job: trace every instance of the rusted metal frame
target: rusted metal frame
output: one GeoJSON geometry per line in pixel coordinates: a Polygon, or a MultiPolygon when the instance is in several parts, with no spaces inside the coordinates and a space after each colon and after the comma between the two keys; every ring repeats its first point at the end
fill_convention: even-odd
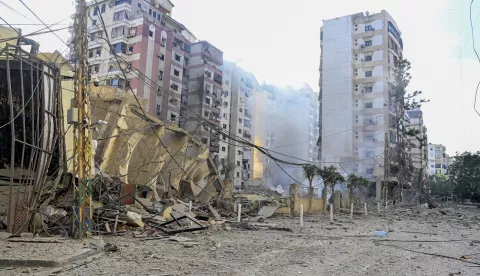
{"type": "Polygon", "coordinates": [[[7,44],[6,61],[7,78],[8,94],[8,98],[10,107],[11,133],[11,154],[10,158],[11,158],[10,162],[11,170],[10,180],[9,195],[8,220],[7,225],[9,233],[13,231],[13,219],[12,215],[13,201],[12,197],[13,193],[14,168],[15,146],[15,130],[13,118],[14,118],[13,102],[13,98],[11,84],[10,63],[10,59],[8,50],[9,46],[7,44]]]}
{"type": "MultiPolygon", "coordinates": [[[[26,113],[25,106],[25,94],[23,78],[23,60],[20,60],[20,71],[21,91],[21,103],[23,108],[22,109],[22,123],[23,141],[26,142],[26,137],[25,116],[25,111],[26,113]]],[[[22,144],[22,150],[20,166],[20,183],[22,182],[23,176],[23,168],[25,152],[25,144],[22,144]]],[[[15,141],[20,141],[17,139],[15,139],[15,141]]]]}

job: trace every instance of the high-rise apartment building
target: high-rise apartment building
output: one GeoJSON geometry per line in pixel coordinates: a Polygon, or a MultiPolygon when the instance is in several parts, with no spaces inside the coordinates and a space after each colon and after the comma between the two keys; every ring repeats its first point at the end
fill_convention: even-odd
{"type": "MultiPolygon", "coordinates": [[[[226,62],[222,68],[225,78],[223,82],[223,101],[221,109],[221,126],[224,132],[228,132],[231,136],[235,136],[239,139],[253,143],[254,131],[253,125],[255,118],[255,94],[258,83],[254,75],[245,71],[232,62],[226,62]]],[[[252,184],[253,158],[253,149],[249,146],[227,139],[227,137],[221,137],[219,157],[220,163],[230,164],[234,166],[230,176],[233,182],[235,189],[242,189],[247,185],[252,184]]]]}
{"type": "MultiPolygon", "coordinates": [[[[147,100],[147,112],[165,121],[169,121],[185,126],[185,111],[184,107],[188,102],[190,83],[194,83],[199,80],[190,81],[189,76],[193,73],[196,77],[197,71],[203,70],[211,64],[217,65],[222,63],[222,53],[215,48],[211,48],[215,55],[219,52],[221,56],[214,56],[210,62],[207,55],[203,53],[206,42],[196,42],[195,36],[183,25],[172,18],[171,13],[174,6],[170,0],[100,0],[95,2],[90,2],[88,9],[88,58],[91,78],[97,78],[104,84],[118,88],[126,88],[128,83],[136,95],[147,100]],[[192,46],[196,52],[193,55],[195,64],[190,64],[190,57],[192,46]],[[118,56],[121,65],[119,66],[113,52],[118,56]],[[105,34],[102,22],[102,18],[105,25],[107,34],[105,34]],[[107,36],[113,48],[109,49],[107,36]],[[201,62],[199,56],[205,57],[201,62]],[[127,75],[125,79],[123,72],[127,75]]],[[[215,73],[211,71],[212,81],[215,73]]],[[[194,93],[200,93],[197,89],[194,93]]]]}
{"type": "Polygon", "coordinates": [[[412,159],[412,163],[415,168],[415,175],[412,183],[418,183],[421,179],[425,178],[428,173],[428,156],[427,133],[427,129],[424,123],[423,116],[423,112],[419,109],[415,109],[407,111],[408,120],[408,124],[407,128],[412,129],[419,133],[414,136],[408,136],[407,138],[411,146],[409,149],[409,153],[412,159]],[[421,174],[421,178],[419,178],[421,174]]]}
{"type": "Polygon", "coordinates": [[[389,106],[388,97],[388,83],[393,80],[396,60],[402,57],[403,45],[400,31],[393,18],[385,11],[376,14],[361,13],[325,20],[321,29],[320,95],[319,96],[321,125],[319,143],[321,161],[336,163],[340,170],[361,175],[376,183],[377,200],[381,193],[381,183],[384,173],[385,138],[389,139],[391,147],[395,142],[392,126],[394,113],[393,106],[389,106]]]}
{"type": "Polygon", "coordinates": [[[428,171],[431,176],[436,174],[443,175],[448,175],[448,170],[450,163],[450,156],[446,152],[446,147],[441,144],[434,144],[428,143],[428,171]]]}

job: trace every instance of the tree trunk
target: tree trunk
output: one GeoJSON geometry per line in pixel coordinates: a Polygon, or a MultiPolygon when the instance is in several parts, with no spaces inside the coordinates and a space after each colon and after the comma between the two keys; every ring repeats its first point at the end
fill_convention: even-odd
{"type": "Polygon", "coordinates": [[[334,189],[335,185],[333,183],[331,186],[331,197],[332,201],[331,205],[332,203],[332,209],[335,204],[335,198],[334,189]]]}
{"type": "Polygon", "coordinates": [[[313,179],[309,179],[309,192],[308,190],[309,201],[308,210],[308,214],[311,214],[311,210],[313,201],[313,187],[312,183],[313,179]]]}
{"type": "Polygon", "coordinates": [[[322,191],[323,210],[324,212],[326,211],[327,201],[327,187],[325,183],[322,191]]]}
{"type": "Polygon", "coordinates": [[[349,190],[349,205],[351,205],[354,201],[353,187],[350,187],[349,190]]]}

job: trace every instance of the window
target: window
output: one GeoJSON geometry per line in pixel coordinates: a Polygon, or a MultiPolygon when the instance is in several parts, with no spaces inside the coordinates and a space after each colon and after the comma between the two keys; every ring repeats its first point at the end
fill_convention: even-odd
{"type": "Polygon", "coordinates": [[[175,61],[180,62],[181,60],[181,56],[175,53],[174,55],[175,61]]]}
{"type": "Polygon", "coordinates": [[[238,151],[238,153],[237,151],[238,155],[242,155],[242,151],[238,151]]]}
{"type": "Polygon", "coordinates": [[[164,61],[165,57],[164,54],[161,53],[159,56],[160,60],[164,61]]]}
{"type": "Polygon", "coordinates": [[[365,103],[365,108],[373,108],[373,103],[371,102],[367,102],[369,103],[365,103]]]}
{"type": "Polygon", "coordinates": [[[372,40],[369,40],[365,41],[365,47],[370,46],[372,46],[372,40]]]}
{"type": "Polygon", "coordinates": [[[237,161],[237,166],[240,166],[240,161],[237,161]]]}
{"type": "Polygon", "coordinates": [[[225,124],[223,124],[223,129],[227,129],[227,125],[225,124]]]}
{"type": "Polygon", "coordinates": [[[222,147],[222,152],[225,152],[226,150],[226,148],[224,147],[222,147]]]}
{"type": "Polygon", "coordinates": [[[127,19],[129,19],[130,13],[128,10],[121,10],[116,12],[115,12],[113,16],[113,21],[119,21],[127,19]]]}
{"type": "Polygon", "coordinates": [[[113,46],[115,53],[122,53],[126,54],[127,44],[123,43],[117,43],[113,45],[113,46]]]}
{"type": "Polygon", "coordinates": [[[227,139],[226,135],[222,135],[222,139],[226,141],[227,139]]]}
{"type": "Polygon", "coordinates": [[[223,118],[228,119],[228,113],[223,113],[223,118]]]}
{"type": "Polygon", "coordinates": [[[98,6],[94,8],[94,10],[93,15],[97,15],[99,10],[98,6]]]}
{"type": "Polygon", "coordinates": [[[174,76],[179,77],[180,75],[180,71],[175,69],[174,70],[174,76]]]}
{"type": "Polygon", "coordinates": [[[172,113],[170,115],[170,121],[175,122],[176,118],[176,115],[172,113]]]}
{"type": "Polygon", "coordinates": [[[239,112],[242,113],[243,111],[243,109],[241,108],[239,108],[239,112]]]}
{"type": "Polygon", "coordinates": [[[97,25],[97,20],[92,20],[92,25],[97,25]]]}
{"type": "Polygon", "coordinates": [[[151,17],[152,13],[152,9],[149,9],[149,14],[151,17]]]}
{"type": "Polygon", "coordinates": [[[149,37],[153,37],[153,32],[149,30],[149,37]]]}
{"type": "Polygon", "coordinates": [[[372,71],[366,71],[365,73],[365,77],[372,77],[373,73],[372,71]]]}
{"type": "Polygon", "coordinates": [[[369,93],[373,92],[373,87],[369,86],[370,87],[365,87],[364,89],[364,93],[369,93]]]}
{"type": "Polygon", "coordinates": [[[372,31],[373,29],[371,25],[366,25],[365,27],[365,31],[372,31]]]}
{"type": "Polygon", "coordinates": [[[157,20],[161,20],[161,17],[159,12],[157,15],[157,20]]]}
{"type": "Polygon", "coordinates": [[[204,112],[204,117],[208,117],[207,118],[209,117],[209,112],[210,111],[206,110],[204,112]]]}
{"type": "Polygon", "coordinates": [[[239,119],[239,123],[242,123],[242,119],[240,117],[239,119]]]}
{"type": "Polygon", "coordinates": [[[229,107],[228,106],[228,102],[223,102],[224,109],[225,108],[229,107]]]}
{"type": "Polygon", "coordinates": [[[141,10],[142,7],[140,3],[137,4],[138,8],[140,8],[141,10]]]}
{"type": "Polygon", "coordinates": [[[211,105],[211,98],[207,97],[205,98],[205,102],[207,105],[211,105]]]}
{"type": "Polygon", "coordinates": [[[163,80],[163,72],[161,69],[159,72],[159,80],[163,80]]]}
{"type": "Polygon", "coordinates": [[[228,91],[224,91],[224,93],[223,91],[224,97],[228,97],[229,93],[228,91]]]}
{"type": "Polygon", "coordinates": [[[366,171],[367,176],[368,175],[372,175],[374,170],[373,168],[367,168],[366,171]]]}
{"type": "Polygon", "coordinates": [[[372,55],[368,55],[366,56],[365,57],[365,61],[372,61],[372,55]]]}
{"type": "Polygon", "coordinates": [[[365,157],[368,158],[373,158],[373,152],[372,151],[368,151],[365,153],[365,157]]]}
{"type": "Polygon", "coordinates": [[[106,6],[104,3],[101,8],[101,13],[104,13],[106,8],[106,6]]]}
{"type": "Polygon", "coordinates": [[[132,45],[133,46],[129,46],[128,50],[128,54],[132,54],[133,52],[134,46],[132,45]]]}
{"type": "Polygon", "coordinates": [[[153,11],[153,16],[155,19],[157,15],[156,11],[153,11]]]}
{"type": "Polygon", "coordinates": [[[173,82],[170,86],[171,89],[175,91],[178,91],[179,85],[174,83],[173,82]]]}
{"type": "Polygon", "coordinates": [[[237,177],[240,177],[240,173],[238,171],[237,173],[237,177]]]}
{"type": "Polygon", "coordinates": [[[93,57],[93,51],[89,51],[89,53],[88,57],[91,58],[93,57]]]}
{"type": "Polygon", "coordinates": [[[238,133],[241,134],[242,134],[242,130],[240,129],[238,129],[238,133]]]}

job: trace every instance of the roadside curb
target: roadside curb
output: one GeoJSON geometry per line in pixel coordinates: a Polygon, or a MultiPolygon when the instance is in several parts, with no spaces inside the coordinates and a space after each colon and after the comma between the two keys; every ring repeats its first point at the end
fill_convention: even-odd
{"type": "Polygon", "coordinates": [[[104,252],[104,250],[92,249],[79,254],[66,258],[59,260],[49,260],[27,259],[0,259],[0,267],[14,266],[17,267],[58,267],[66,265],[70,263],[85,259],[89,257],[94,256],[100,254],[104,252]]]}

